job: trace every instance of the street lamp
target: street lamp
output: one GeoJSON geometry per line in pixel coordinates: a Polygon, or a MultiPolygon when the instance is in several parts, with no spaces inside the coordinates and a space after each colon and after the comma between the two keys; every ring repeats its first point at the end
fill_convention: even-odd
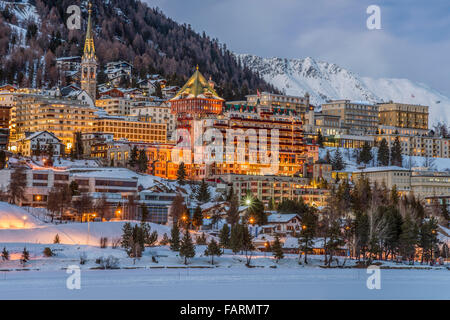
{"type": "Polygon", "coordinates": [[[245,202],[246,205],[249,206],[251,205],[251,199],[246,199],[245,202]]]}
{"type": "Polygon", "coordinates": [[[256,220],[252,217],[250,217],[249,220],[249,222],[253,225],[255,221],[256,220]]]}
{"type": "Polygon", "coordinates": [[[26,219],[27,221],[27,216],[24,215],[22,218],[24,223],[23,222],[23,226],[25,229],[26,219]]]}
{"type": "Polygon", "coordinates": [[[88,228],[87,243],[87,245],[89,245],[90,235],[90,216],[94,217],[94,218],[96,217],[96,213],[86,213],[88,214],[83,214],[87,216],[88,228]]]}
{"type": "Polygon", "coordinates": [[[122,212],[120,208],[120,207],[116,209],[115,212],[116,218],[119,218],[120,217],[122,212]]]}

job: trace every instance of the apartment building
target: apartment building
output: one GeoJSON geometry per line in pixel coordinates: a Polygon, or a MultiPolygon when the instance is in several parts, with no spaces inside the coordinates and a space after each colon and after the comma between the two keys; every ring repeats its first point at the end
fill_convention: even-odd
{"type": "Polygon", "coordinates": [[[281,109],[288,109],[295,110],[301,117],[303,122],[305,119],[305,114],[309,109],[310,105],[310,101],[309,94],[305,94],[304,98],[300,96],[295,96],[276,94],[267,92],[263,92],[253,95],[247,95],[246,97],[248,106],[249,105],[255,106],[258,105],[281,109]]]}
{"type": "Polygon", "coordinates": [[[379,124],[381,125],[402,128],[407,128],[427,130],[428,129],[429,107],[427,106],[408,104],[392,102],[378,104],[379,116],[379,124]]]}
{"type": "Polygon", "coordinates": [[[385,184],[388,189],[392,189],[394,185],[401,194],[413,193],[417,197],[421,199],[436,197],[450,196],[450,173],[445,171],[441,172],[431,171],[425,168],[417,168],[409,169],[391,166],[393,167],[383,167],[369,168],[352,172],[352,179],[354,182],[363,177],[368,179],[373,185],[375,182],[380,186],[385,184]]]}
{"type": "Polygon", "coordinates": [[[94,129],[91,131],[113,134],[115,140],[124,139],[133,142],[140,142],[151,143],[156,142],[165,143],[167,138],[167,129],[166,124],[155,123],[151,122],[149,118],[139,117],[110,116],[100,113],[94,122],[94,129]]]}
{"type": "Polygon", "coordinates": [[[375,140],[375,144],[378,145],[385,138],[391,148],[397,136],[400,142],[403,155],[417,156],[435,158],[450,158],[450,138],[446,138],[431,136],[427,134],[421,135],[400,134],[394,133],[387,133],[372,135],[375,140]]]}
{"type": "Polygon", "coordinates": [[[85,132],[93,130],[96,109],[93,108],[77,100],[67,99],[55,96],[35,94],[23,94],[19,93],[14,95],[14,104],[11,114],[11,139],[12,143],[20,138],[27,132],[36,132],[45,130],[53,133],[56,137],[60,139],[65,146],[65,152],[68,153],[73,146],[74,140],[74,132],[85,132]]]}
{"type": "Polygon", "coordinates": [[[175,115],[171,113],[170,106],[166,103],[153,102],[149,102],[143,105],[133,106],[130,110],[130,115],[135,116],[141,117],[143,116],[151,118],[154,123],[166,124],[167,128],[167,139],[169,140],[171,139],[176,128],[176,122],[175,115]]]}
{"type": "MultiPolygon", "coordinates": [[[[63,185],[67,185],[74,181],[79,185],[78,190],[81,192],[92,193],[96,192],[105,193],[118,193],[124,196],[137,193],[137,178],[135,174],[129,170],[117,168],[103,168],[92,170],[69,169],[65,170],[43,169],[36,169],[26,168],[26,179],[25,198],[19,205],[24,206],[45,207],[46,205],[49,193],[53,188],[63,185]]],[[[9,184],[11,174],[13,170],[9,168],[0,171],[0,190],[6,190],[9,184]]]]}
{"type": "Polygon", "coordinates": [[[221,175],[221,180],[232,186],[234,191],[239,198],[244,199],[249,191],[267,206],[272,199],[277,203],[286,200],[300,200],[301,197],[305,203],[317,207],[321,207],[326,205],[329,197],[329,190],[315,188],[309,184],[309,178],[278,176],[254,176],[233,174],[221,175]]]}
{"type": "Polygon", "coordinates": [[[377,131],[377,127],[379,122],[378,105],[375,105],[368,102],[361,101],[339,100],[334,100],[329,102],[322,104],[322,113],[329,115],[339,116],[341,120],[341,126],[346,129],[348,129],[350,134],[357,134],[362,135],[374,133],[377,131]]]}

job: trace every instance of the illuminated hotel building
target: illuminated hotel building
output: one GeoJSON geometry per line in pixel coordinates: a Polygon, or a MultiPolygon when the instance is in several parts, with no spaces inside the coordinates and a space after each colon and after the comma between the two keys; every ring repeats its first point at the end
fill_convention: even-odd
{"type": "MultiPolygon", "coordinates": [[[[199,151],[191,145],[191,163],[185,163],[188,175],[192,179],[210,178],[228,174],[262,175],[270,173],[274,162],[276,169],[275,175],[294,176],[301,176],[303,172],[303,166],[307,157],[303,140],[303,135],[301,115],[297,110],[276,105],[267,106],[243,104],[224,104],[224,100],[220,98],[208,82],[197,69],[194,74],[176,96],[169,101],[171,108],[177,119],[177,129],[186,129],[190,135],[190,141],[194,141],[194,121],[198,121],[204,131],[208,128],[214,128],[222,133],[224,145],[223,160],[209,164],[194,162],[194,153],[199,151]],[[278,130],[279,136],[279,150],[278,158],[268,163],[261,160],[261,153],[257,154],[257,159],[250,159],[249,148],[250,141],[261,142],[260,135],[265,129],[267,136],[266,144],[269,155],[271,153],[272,129],[278,130]],[[233,143],[236,156],[242,156],[238,162],[228,158],[225,150],[227,131],[233,130],[233,143]],[[244,134],[243,145],[238,142],[244,134]]],[[[180,135],[176,141],[184,140],[180,135]]]]}
{"type": "Polygon", "coordinates": [[[247,100],[247,104],[254,106],[259,105],[268,107],[272,108],[287,109],[294,110],[301,118],[302,122],[304,122],[306,113],[309,109],[309,103],[310,98],[308,93],[303,97],[297,96],[293,96],[277,94],[267,92],[263,92],[255,95],[250,95],[246,96],[247,100]]]}
{"type": "Polygon", "coordinates": [[[37,132],[45,130],[54,133],[62,142],[66,148],[66,152],[72,148],[74,140],[74,132],[89,132],[93,130],[96,109],[84,104],[77,100],[67,99],[56,97],[33,94],[15,94],[15,104],[12,109],[11,116],[12,127],[11,138],[12,143],[24,136],[25,132],[37,132]]]}
{"type": "Polygon", "coordinates": [[[382,103],[378,104],[379,112],[379,117],[380,125],[391,127],[406,128],[428,130],[429,107],[425,106],[390,102],[388,103],[382,103]]]}
{"type": "Polygon", "coordinates": [[[138,117],[133,117],[111,116],[103,115],[105,116],[100,116],[95,120],[94,127],[92,131],[113,134],[115,140],[122,139],[126,139],[132,142],[143,142],[148,143],[159,142],[163,143],[166,142],[167,131],[166,124],[153,123],[147,118],[138,119],[138,117]]]}

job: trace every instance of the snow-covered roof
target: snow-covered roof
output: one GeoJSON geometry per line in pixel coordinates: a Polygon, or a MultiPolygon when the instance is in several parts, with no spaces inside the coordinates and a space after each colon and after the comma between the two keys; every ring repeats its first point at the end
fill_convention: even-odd
{"type": "Polygon", "coordinates": [[[297,217],[299,218],[298,214],[272,214],[268,216],[268,222],[271,223],[286,223],[293,219],[293,218],[297,217]]]}
{"type": "Polygon", "coordinates": [[[354,171],[356,173],[374,172],[393,171],[410,171],[409,169],[397,166],[385,166],[383,167],[371,167],[354,171]]]}

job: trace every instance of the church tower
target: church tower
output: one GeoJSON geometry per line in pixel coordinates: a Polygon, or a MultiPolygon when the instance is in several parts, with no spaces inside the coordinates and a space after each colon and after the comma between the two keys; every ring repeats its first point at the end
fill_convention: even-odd
{"type": "Polygon", "coordinates": [[[89,96],[93,99],[94,103],[96,99],[96,83],[97,61],[94,44],[91,16],[92,12],[92,5],[89,1],[89,14],[86,35],[85,43],[84,48],[84,53],[82,57],[81,64],[81,89],[87,92],[89,96]]]}

